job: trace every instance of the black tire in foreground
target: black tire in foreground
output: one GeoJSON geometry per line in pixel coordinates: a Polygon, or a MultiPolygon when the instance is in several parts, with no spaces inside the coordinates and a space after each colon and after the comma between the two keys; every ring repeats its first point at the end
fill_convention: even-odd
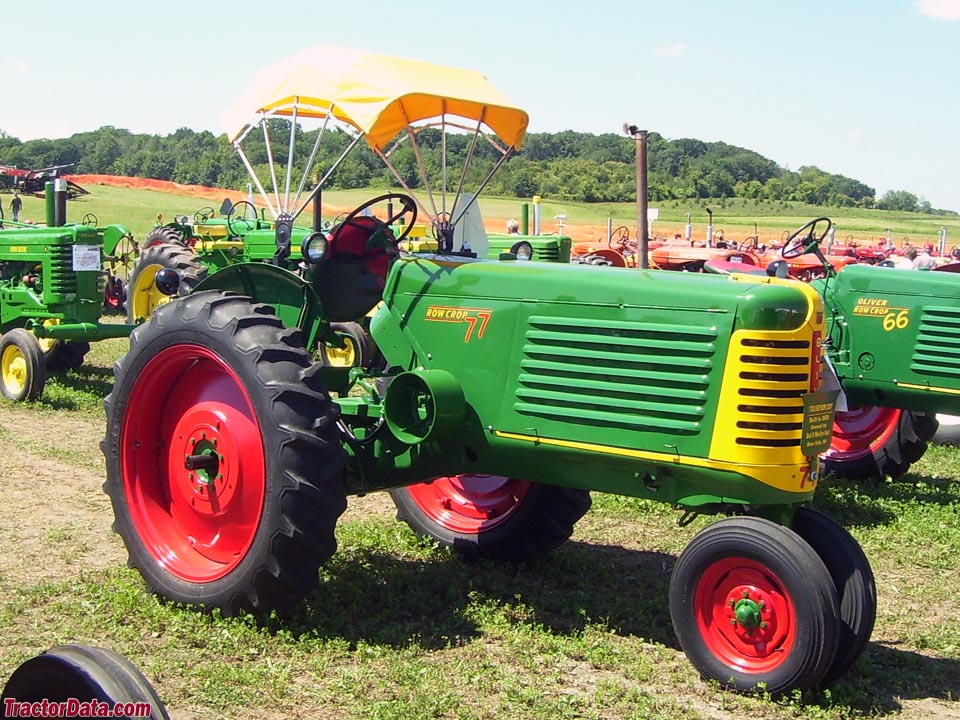
{"type": "Polygon", "coordinates": [[[773,695],[816,687],[829,671],[837,653],[839,630],[839,602],[832,578],[816,551],[794,531],[763,518],[744,516],[717,521],[696,535],[682,552],[674,568],[670,586],[670,612],[677,638],[687,657],[704,678],[745,693],[765,690],[773,695]]]}
{"type": "Polygon", "coordinates": [[[161,700],[147,679],[124,657],[110,650],[80,645],[64,645],[55,647],[22,663],[9,678],[0,697],[0,712],[3,717],[27,717],[21,712],[7,712],[7,702],[30,703],[46,701],[50,703],[64,703],[67,712],[48,715],[52,717],[90,717],[105,716],[131,718],[149,717],[153,720],[168,720],[169,716],[161,700]],[[130,714],[122,715],[113,714],[118,704],[131,704],[130,714]],[[79,703],[89,703],[90,712],[79,707],[79,703]],[[143,714],[143,704],[149,704],[149,715],[143,714]],[[71,707],[70,703],[76,703],[78,707],[71,707]]]}
{"type": "Polygon", "coordinates": [[[809,508],[799,508],[795,514],[793,528],[814,550],[825,564],[837,591],[840,605],[840,627],[837,653],[820,685],[828,685],[843,675],[853,664],[867,643],[874,627],[877,603],[875,580],[868,560],[859,545],[846,529],[827,515],[809,508]]]}
{"type": "Polygon", "coordinates": [[[934,414],[875,406],[864,406],[836,413],[831,448],[821,456],[821,470],[852,479],[881,479],[887,477],[898,479],[908,472],[911,465],[922,457],[930,440],[939,428],[934,414]]]}
{"type": "Polygon", "coordinates": [[[126,290],[127,294],[126,303],[128,323],[133,323],[146,320],[160,306],[170,301],[170,298],[163,294],[156,288],[155,279],[158,272],[166,268],[176,270],[180,278],[179,297],[189,294],[208,273],[207,267],[203,265],[195,253],[179,244],[161,243],[146,248],[139,257],[130,277],[126,290]]]}
{"type": "Polygon", "coordinates": [[[152,591],[172,601],[221,609],[227,615],[244,609],[258,613],[289,610],[318,584],[318,567],[336,551],[335,525],[346,506],[341,472],[346,458],[336,426],[338,409],[328,396],[318,368],[303,347],[300,330],[286,328],[268,307],[232,293],[208,290],[159,307],[152,318],[131,333],[129,352],[115,364],[115,387],[106,400],[107,435],[102,444],[107,466],[106,490],[115,514],[114,528],[127,546],[130,566],[137,568],[152,591]]]}
{"type": "Polygon", "coordinates": [[[397,518],[405,522],[420,536],[432,538],[444,546],[450,547],[466,559],[490,558],[513,561],[528,561],[542,556],[562,545],[572,535],[575,523],[590,509],[591,501],[588,491],[496,476],[463,474],[457,476],[437,478],[430,482],[394,489],[389,492],[398,510],[397,518]]]}
{"type": "Polygon", "coordinates": [[[21,328],[15,328],[3,334],[0,338],[0,392],[6,398],[14,402],[34,400],[41,396],[46,382],[46,364],[43,351],[37,338],[32,332],[21,328]]]}

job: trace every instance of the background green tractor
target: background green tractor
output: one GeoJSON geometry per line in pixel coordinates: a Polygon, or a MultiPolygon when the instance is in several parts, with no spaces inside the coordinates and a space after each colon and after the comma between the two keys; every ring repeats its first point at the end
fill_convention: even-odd
{"type": "MultiPolygon", "coordinates": [[[[318,567],[336,551],[335,526],[349,496],[389,489],[399,514],[414,530],[469,558],[534,559],[564,544],[596,491],[667,501],[690,517],[703,512],[731,515],[702,530],[679,556],[670,583],[669,616],[684,651],[705,677],[729,687],[780,694],[834,681],[856,661],[872,630],[877,604],[870,565],[854,539],[838,524],[808,507],[819,479],[816,458],[829,441],[835,395],[821,390],[819,341],[825,332],[822,300],[809,286],[773,278],[693,276],[518,261],[512,252],[490,261],[448,246],[435,255],[401,255],[392,230],[399,216],[373,207],[388,200],[412,217],[418,201],[393,195],[361,205],[329,233],[315,230],[294,251],[287,226],[276,223],[274,262],[235,263],[203,278],[191,293],[164,304],[131,335],[130,351],[115,365],[116,383],[106,402],[106,487],[129,558],[153,591],[171,600],[231,612],[287,611],[319,583],[318,567]],[[373,312],[369,330],[384,359],[377,367],[339,368],[316,363],[307,349],[336,322],[349,322],[373,312]]],[[[475,125],[518,149],[527,119],[475,73],[394,58],[321,47],[264,72],[248,94],[256,121],[337,114],[376,149],[384,122],[396,132],[397,112],[412,123],[439,115],[442,124],[475,125]],[[297,104],[275,101],[276,87],[289,91],[292,70],[297,104]],[[383,87],[366,88],[373,78],[385,78],[383,87]]],[[[164,269],[156,280],[176,295],[176,271],[164,269]]]]}
{"type": "MultiPolygon", "coordinates": [[[[822,296],[827,316],[827,330],[823,343],[825,356],[842,385],[844,402],[836,413],[831,447],[821,456],[823,469],[849,478],[900,478],[923,454],[938,428],[936,413],[958,414],[957,401],[960,385],[960,264],[947,265],[935,271],[910,271],[870,264],[853,264],[836,271],[819,249],[823,239],[829,236],[831,221],[823,216],[813,220],[795,233],[792,243],[784,247],[783,254],[788,259],[809,253],[817,256],[824,267],[824,277],[810,284],[822,296]]],[[[758,272],[756,268],[744,267],[745,272],[758,272]]]]}
{"type": "Polygon", "coordinates": [[[118,272],[132,239],[129,230],[119,225],[97,226],[97,219],[88,213],[79,224],[64,224],[65,201],[58,203],[51,184],[47,193],[47,224],[43,226],[6,222],[0,224],[0,376],[0,393],[8,399],[16,401],[37,399],[42,393],[48,372],[75,369],[81,365],[92,341],[128,335],[133,326],[100,323],[105,301],[110,298],[112,284],[118,282],[118,274],[104,270],[104,261],[118,272]]]}

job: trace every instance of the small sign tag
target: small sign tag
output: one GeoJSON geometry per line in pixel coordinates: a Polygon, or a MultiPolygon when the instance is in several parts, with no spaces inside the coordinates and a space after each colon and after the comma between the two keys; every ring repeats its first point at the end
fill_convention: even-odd
{"type": "Polygon", "coordinates": [[[819,455],[829,449],[832,437],[835,406],[839,391],[822,391],[803,395],[804,412],[801,441],[801,451],[805,456],[812,457],[819,455]]]}
{"type": "Polygon", "coordinates": [[[72,248],[72,267],[73,271],[99,271],[101,268],[100,247],[96,246],[74,245],[72,248]]]}

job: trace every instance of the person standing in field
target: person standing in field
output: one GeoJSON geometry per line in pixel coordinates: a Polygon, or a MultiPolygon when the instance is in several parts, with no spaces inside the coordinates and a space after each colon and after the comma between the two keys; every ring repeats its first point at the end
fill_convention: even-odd
{"type": "Polygon", "coordinates": [[[508,234],[519,234],[519,224],[517,220],[512,218],[506,222],[506,227],[508,234]]]}
{"type": "Polygon", "coordinates": [[[938,265],[937,260],[932,256],[933,248],[932,244],[927,243],[923,248],[922,252],[918,254],[914,262],[914,268],[928,270],[932,269],[938,265]]]}
{"type": "Polygon", "coordinates": [[[12,220],[15,222],[19,221],[19,215],[22,208],[22,200],[17,192],[15,192],[11,203],[12,220]]]}

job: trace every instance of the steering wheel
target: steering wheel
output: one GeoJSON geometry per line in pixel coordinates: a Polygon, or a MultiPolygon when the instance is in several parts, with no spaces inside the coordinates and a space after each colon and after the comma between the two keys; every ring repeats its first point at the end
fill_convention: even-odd
{"type": "Polygon", "coordinates": [[[789,236],[782,249],[781,254],[784,259],[791,259],[808,253],[817,249],[832,227],[832,221],[826,217],[818,217],[808,222],[789,236]],[[825,224],[824,230],[817,235],[817,228],[821,223],[825,224]]]}
{"type": "Polygon", "coordinates": [[[81,222],[82,225],[97,227],[98,225],[98,219],[96,215],[92,212],[88,212],[82,217],[81,222]]]}
{"type": "Polygon", "coordinates": [[[215,211],[213,207],[206,206],[198,210],[193,217],[194,223],[202,223],[207,221],[214,215],[215,211]]]}
{"type": "Polygon", "coordinates": [[[232,206],[227,216],[227,223],[228,231],[232,237],[240,235],[244,232],[248,232],[254,228],[254,222],[247,217],[245,212],[240,216],[236,218],[236,222],[244,224],[243,231],[239,231],[233,227],[237,208],[245,205],[250,207],[253,211],[254,217],[256,217],[256,208],[249,200],[240,200],[232,206]]]}
{"type": "Polygon", "coordinates": [[[630,228],[624,225],[621,225],[612,231],[607,246],[612,248],[614,241],[621,249],[630,243],[630,228]]]}
{"type": "Polygon", "coordinates": [[[758,238],[755,234],[755,236],[750,236],[741,241],[738,249],[741,251],[757,251],[759,246],[758,238]]]}
{"type": "Polygon", "coordinates": [[[397,254],[397,246],[412,230],[418,213],[416,201],[408,195],[397,193],[389,193],[374,198],[351,211],[334,229],[331,236],[332,246],[337,257],[348,262],[356,262],[363,261],[363,257],[354,257],[354,253],[337,251],[337,239],[344,227],[354,227],[369,232],[371,239],[374,234],[371,229],[382,232],[389,242],[393,253],[397,254]],[[363,215],[364,211],[371,207],[380,203],[398,201],[402,207],[399,211],[391,214],[385,221],[375,217],[363,215]],[[400,218],[404,218],[404,230],[399,236],[395,236],[390,227],[396,223],[400,218]]]}

